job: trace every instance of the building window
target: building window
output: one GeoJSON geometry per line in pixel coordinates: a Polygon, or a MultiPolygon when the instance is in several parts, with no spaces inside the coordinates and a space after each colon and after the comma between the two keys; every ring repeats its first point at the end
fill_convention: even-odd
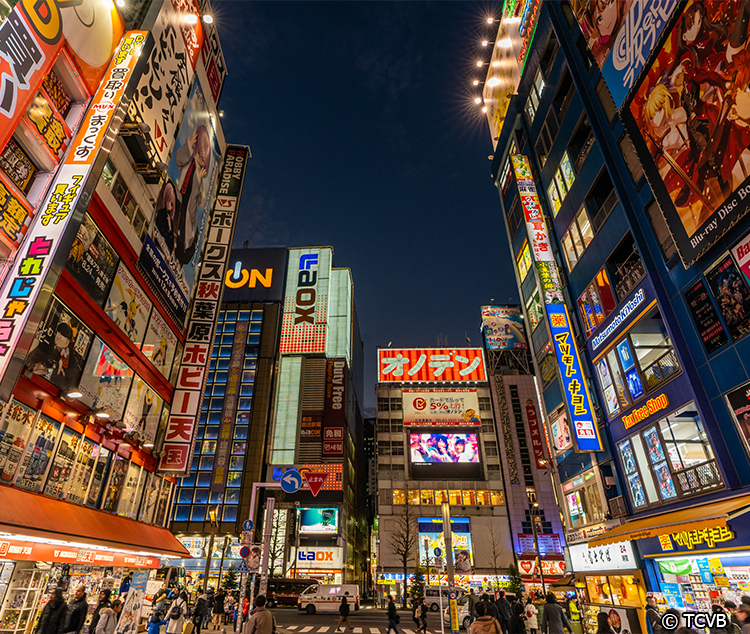
{"type": "Polygon", "coordinates": [[[584,205],[576,215],[568,229],[562,238],[563,252],[565,256],[569,271],[572,271],[585,250],[587,249],[594,237],[594,233],[584,205]]]}
{"type": "Polygon", "coordinates": [[[589,210],[592,212],[592,222],[595,232],[598,232],[606,219],[619,201],[608,173],[605,167],[589,191],[585,199],[589,210]]]}
{"type": "Polygon", "coordinates": [[[406,504],[406,492],[403,490],[393,489],[393,495],[392,499],[394,505],[402,505],[406,504]]]}
{"type": "Polygon", "coordinates": [[[610,123],[617,114],[617,108],[614,102],[603,78],[600,78],[596,85],[595,90],[605,115],[610,123]]]}
{"type": "Polygon", "coordinates": [[[390,401],[390,410],[393,411],[401,411],[402,409],[402,402],[401,398],[391,398],[390,401]]]}
{"type": "Polygon", "coordinates": [[[388,398],[378,397],[377,400],[377,407],[378,411],[389,411],[389,400],[388,398]]]}
{"type": "Polygon", "coordinates": [[[391,448],[390,441],[378,441],[378,455],[382,456],[391,455],[391,448]]]}
{"type": "Polygon", "coordinates": [[[571,527],[576,528],[605,520],[598,484],[596,480],[594,470],[589,470],[562,485],[563,493],[571,527]]]}
{"type": "Polygon", "coordinates": [[[404,456],[404,445],[403,441],[391,441],[391,455],[396,456],[404,456]]]}
{"type": "Polygon", "coordinates": [[[147,225],[145,216],[136,202],[120,173],[116,171],[112,163],[108,160],[102,173],[102,178],[105,184],[110,190],[115,200],[128,221],[133,227],[140,240],[143,240],[147,231],[147,225]]]}
{"type": "Polygon", "coordinates": [[[540,60],[540,68],[547,78],[559,49],[559,43],[553,30],[551,32],[540,60]]]}
{"type": "Polygon", "coordinates": [[[434,505],[434,490],[421,490],[421,505],[434,505]]]}
{"type": "Polygon", "coordinates": [[[538,139],[535,148],[538,157],[542,166],[544,166],[548,155],[554,142],[558,132],[558,123],[553,108],[550,108],[540,131],[538,139]]]}
{"type": "Polygon", "coordinates": [[[502,506],[504,503],[504,495],[503,491],[494,491],[494,490],[490,492],[491,500],[491,504],[494,506],[502,506]]]}
{"type": "Polygon", "coordinates": [[[402,420],[392,420],[391,423],[390,427],[390,431],[393,433],[402,433],[403,431],[403,424],[402,420]]]}
{"type": "Polygon", "coordinates": [[[527,115],[529,119],[529,123],[533,122],[540,103],[545,84],[543,75],[540,69],[537,69],[534,81],[530,88],[530,92],[525,109],[527,115]]]}
{"type": "Polygon", "coordinates": [[[645,208],[646,214],[648,216],[653,232],[657,239],[664,259],[666,261],[673,257],[677,252],[676,246],[673,239],[670,231],[661,213],[656,200],[652,200],[645,208]]]}
{"type": "Polygon", "coordinates": [[[511,239],[514,237],[518,229],[524,221],[523,209],[520,200],[520,198],[516,197],[510,209],[510,213],[508,215],[508,226],[511,239]]]}
{"type": "Polygon", "coordinates": [[[435,493],[435,504],[437,505],[449,502],[448,494],[447,490],[435,490],[434,495],[435,493]]]}
{"type": "Polygon", "coordinates": [[[543,319],[543,310],[539,295],[538,289],[535,288],[532,296],[526,303],[527,314],[529,319],[531,332],[533,333],[537,326],[540,324],[543,319]]]}
{"type": "Polygon", "coordinates": [[[568,150],[572,158],[574,169],[578,172],[580,172],[587,158],[595,144],[595,137],[589,123],[588,119],[584,113],[579,122],[575,131],[572,136],[568,145],[568,150]]]}
{"type": "Polygon", "coordinates": [[[579,311],[587,336],[590,336],[615,308],[616,304],[609,282],[606,269],[602,268],[595,277],[578,300],[579,311]]]}
{"type": "Polygon", "coordinates": [[[638,158],[634,144],[625,131],[618,141],[618,146],[625,162],[633,184],[637,184],[644,176],[644,171],[638,158]]]}
{"type": "Polygon", "coordinates": [[[562,123],[573,100],[576,94],[576,89],[567,65],[563,71],[553,100],[553,104],[558,113],[558,120],[562,123]]]}
{"type": "Polygon", "coordinates": [[[482,419],[481,424],[481,431],[484,433],[495,433],[495,427],[494,420],[490,419],[482,419]]]}
{"type": "Polygon", "coordinates": [[[485,452],[486,456],[498,456],[498,447],[497,442],[493,441],[485,441],[484,445],[485,447],[485,452]]]}
{"type": "Polygon", "coordinates": [[[448,490],[449,503],[452,505],[462,505],[462,490],[448,490]]]}
{"type": "Polygon", "coordinates": [[[491,411],[491,399],[488,397],[478,397],[479,409],[481,411],[491,411]]]}
{"type": "Polygon", "coordinates": [[[504,199],[508,192],[513,179],[513,175],[510,158],[510,152],[503,162],[500,172],[498,183],[500,189],[502,193],[502,198],[504,199]]]}
{"type": "Polygon", "coordinates": [[[618,444],[618,451],[626,476],[632,504],[635,510],[698,494],[723,486],[723,481],[716,465],[712,451],[694,402],[690,402],[671,414],[618,444]]]}
{"type": "Polygon", "coordinates": [[[629,232],[606,261],[612,276],[612,282],[618,302],[622,302],[635,288],[646,275],[646,271],[632,236],[629,232]]]}
{"type": "Polygon", "coordinates": [[[575,174],[572,167],[567,151],[563,155],[553,180],[547,188],[548,197],[553,211],[553,215],[556,217],[563,202],[567,194],[575,179],[575,174]]]}
{"type": "Polygon", "coordinates": [[[528,240],[526,240],[516,258],[520,282],[524,281],[530,269],[532,264],[528,240]]]}

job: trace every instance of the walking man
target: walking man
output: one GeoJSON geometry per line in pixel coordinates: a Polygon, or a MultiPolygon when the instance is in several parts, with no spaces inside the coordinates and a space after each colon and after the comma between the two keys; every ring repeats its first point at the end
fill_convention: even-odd
{"type": "Polygon", "coordinates": [[[392,629],[396,634],[400,634],[397,628],[397,625],[400,620],[398,613],[397,615],[396,605],[391,594],[388,597],[388,629],[386,634],[390,634],[392,629]]]}
{"type": "Polygon", "coordinates": [[[347,598],[349,594],[347,590],[342,598],[339,610],[340,617],[338,623],[336,630],[338,632],[342,625],[343,624],[351,629],[353,629],[348,617],[350,613],[350,609],[347,598]]]}

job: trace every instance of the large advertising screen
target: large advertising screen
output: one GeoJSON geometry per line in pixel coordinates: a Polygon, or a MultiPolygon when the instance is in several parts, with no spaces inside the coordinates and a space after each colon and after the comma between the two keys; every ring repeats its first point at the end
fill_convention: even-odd
{"type": "Polygon", "coordinates": [[[413,382],[482,382],[487,381],[482,348],[427,349],[403,349],[383,348],[378,350],[378,381],[396,383],[413,382]]]}
{"type": "Polygon", "coordinates": [[[481,425],[477,393],[476,389],[439,389],[417,390],[406,389],[402,391],[403,425],[425,426],[444,425],[477,426],[481,425]]]}
{"type": "Polygon", "coordinates": [[[300,535],[315,535],[326,534],[335,535],[338,530],[338,509],[334,508],[301,508],[298,512],[298,530],[300,535]]]}
{"type": "Polygon", "coordinates": [[[471,478],[481,479],[482,471],[480,460],[478,435],[474,433],[435,433],[410,433],[410,460],[412,476],[416,479],[448,479],[471,478]]]}
{"type": "MultiPolygon", "coordinates": [[[[473,558],[473,552],[469,518],[451,518],[452,547],[454,563],[454,572],[461,575],[472,574],[473,558]]],[[[420,556],[423,556],[425,538],[427,538],[429,556],[434,557],[434,548],[440,548],[442,552],[446,553],[442,518],[418,518],[420,556]]]]}
{"type": "Polygon", "coordinates": [[[750,209],[750,177],[746,168],[750,150],[750,72],[750,51],[745,46],[747,38],[747,3],[729,3],[717,0],[688,2],[636,90],[629,107],[630,131],[650,183],[685,266],[689,266],[714,244],[750,209]]]}
{"type": "Polygon", "coordinates": [[[523,349],[527,348],[524,332],[524,323],[520,307],[516,306],[481,306],[482,320],[482,329],[487,349],[492,350],[515,349],[523,349]]]}
{"type": "Polygon", "coordinates": [[[225,278],[223,293],[223,302],[238,301],[281,302],[283,298],[288,249],[281,247],[275,248],[252,248],[233,249],[230,256],[229,266],[225,278]]]}

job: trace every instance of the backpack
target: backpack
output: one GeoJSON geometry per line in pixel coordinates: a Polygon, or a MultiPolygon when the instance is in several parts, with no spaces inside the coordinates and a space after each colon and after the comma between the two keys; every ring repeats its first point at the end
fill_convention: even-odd
{"type": "Polygon", "coordinates": [[[170,620],[177,620],[181,618],[182,614],[182,610],[180,605],[176,604],[171,608],[169,615],[170,620]]]}

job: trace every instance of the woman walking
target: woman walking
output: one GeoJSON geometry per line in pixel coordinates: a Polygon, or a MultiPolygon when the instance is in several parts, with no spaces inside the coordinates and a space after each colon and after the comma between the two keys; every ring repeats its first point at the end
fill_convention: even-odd
{"type": "Polygon", "coordinates": [[[337,625],[336,630],[338,632],[343,623],[346,629],[346,627],[353,629],[348,617],[350,613],[350,609],[347,598],[349,594],[347,590],[342,598],[339,610],[340,617],[337,625]]]}
{"type": "Polygon", "coordinates": [[[538,608],[534,604],[530,596],[526,602],[525,612],[526,620],[529,631],[530,634],[537,634],[538,624],[538,608]]]}
{"type": "Polygon", "coordinates": [[[166,631],[166,634],[182,634],[185,622],[188,612],[187,593],[183,590],[173,602],[168,615],[168,623],[166,631]]]}
{"type": "Polygon", "coordinates": [[[547,594],[545,606],[542,613],[541,634],[564,634],[564,630],[567,630],[573,634],[571,625],[561,606],[557,602],[555,595],[551,592],[547,594]]]}

